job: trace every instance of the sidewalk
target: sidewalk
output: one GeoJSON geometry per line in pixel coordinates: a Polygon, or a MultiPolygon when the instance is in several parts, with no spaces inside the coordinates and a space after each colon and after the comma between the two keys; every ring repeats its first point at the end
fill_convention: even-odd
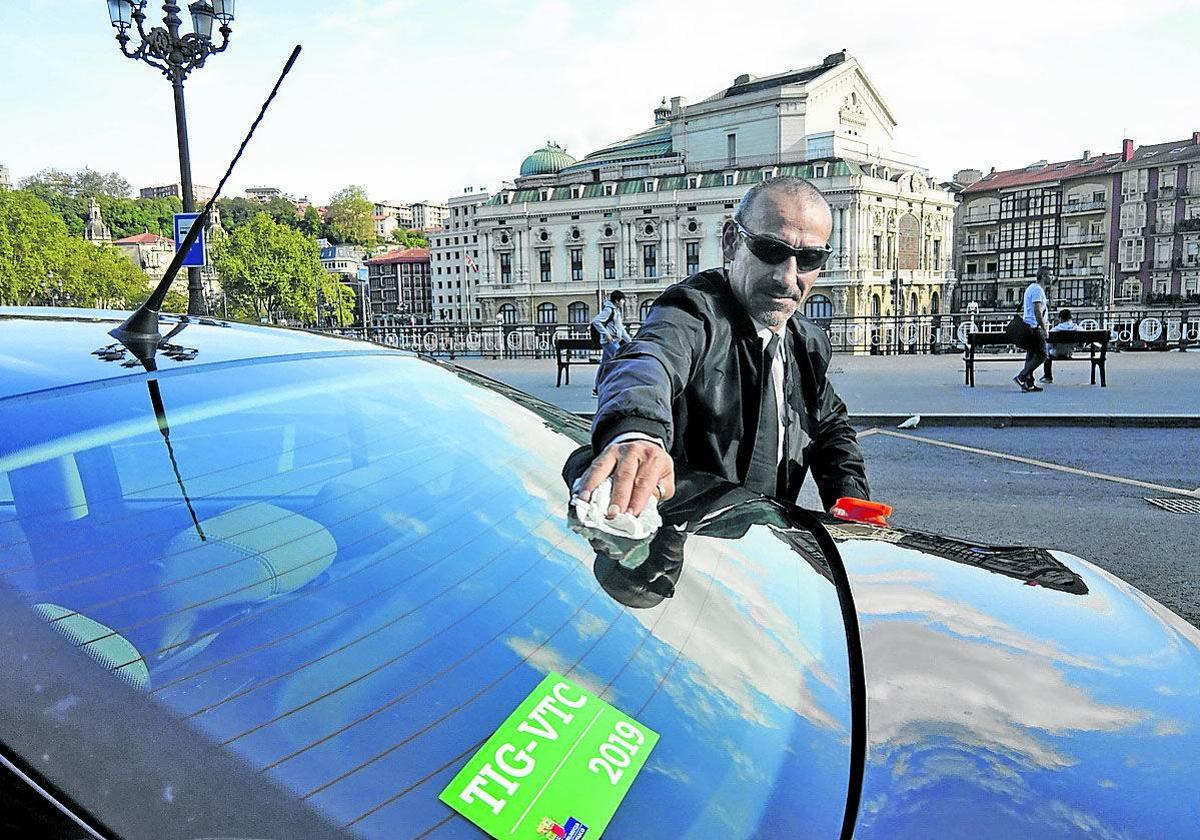
{"type": "MultiPolygon", "coordinates": [[[[834,355],[829,376],[857,425],[893,425],[912,415],[921,414],[923,425],[1107,425],[1200,427],[1200,352],[1110,352],[1107,367],[1108,388],[1089,385],[1089,365],[1076,361],[1055,366],[1056,381],[1040,393],[1022,393],[1011,380],[1020,365],[989,364],[976,366],[976,388],[964,386],[962,355],[883,357],[834,355]]],[[[573,412],[590,415],[596,408],[591,393],[596,366],[573,366],[571,384],[555,389],[555,360],[458,358],[456,362],[573,412]]]]}

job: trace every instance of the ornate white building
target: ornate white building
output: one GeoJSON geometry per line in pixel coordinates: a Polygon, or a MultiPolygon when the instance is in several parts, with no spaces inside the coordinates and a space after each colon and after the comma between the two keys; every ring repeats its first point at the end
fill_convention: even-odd
{"type": "Polygon", "coordinates": [[[619,287],[626,293],[627,318],[637,321],[666,287],[699,270],[721,265],[719,231],[751,184],[782,174],[809,178],[829,200],[833,211],[832,256],[805,308],[814,317],[935,313],[946,307],[953,282],[952,253],[954,198],[909,157],[891,148],[895,118],[856,60],[843,51],[828,56],[817,66],[762,78],[740,75],[731,86],[691,106],[680,96],[654,110],[655,126],[576,160],[552,142],[527,157],[515,182],[508,183],[477,212],[481,277],[479,300],[483,322],[586,324],[608,291],[619,287]]]}

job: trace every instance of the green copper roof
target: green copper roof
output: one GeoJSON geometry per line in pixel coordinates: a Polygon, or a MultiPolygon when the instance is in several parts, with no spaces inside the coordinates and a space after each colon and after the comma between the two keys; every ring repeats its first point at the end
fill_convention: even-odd
{"type": "Polygon", "coordinates": [[[591,153],[572,168],[582,169],[602,163],[655,158],[672,153],[670,124],[657,125],[591,153]]]}
{"type": "Polygon", "coordinates": [[[556,144],[548,142],[544,147],[534,152],[523,161],[520,170],[520,176],[524,177],[556,173],[566,167],[576,163],[576,160],[561,147],[556,144]]]}

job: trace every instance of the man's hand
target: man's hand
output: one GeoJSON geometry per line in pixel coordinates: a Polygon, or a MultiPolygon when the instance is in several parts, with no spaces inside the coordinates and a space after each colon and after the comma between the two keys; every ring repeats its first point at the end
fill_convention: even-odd
{"type": "Polygon", "coordinates": [[[673,460],[663,447],[652,441],[633,440],[610,445],[594,460],[584,476],[578,495],[585,500],[590,500],[592,491],[612,475],[614,480],[610,506],[605,515],[611,520],[621,513],[628,512],[636,516],[640,515],[653,492],[662,500],[671,498],[675,491],[673,460]]]}

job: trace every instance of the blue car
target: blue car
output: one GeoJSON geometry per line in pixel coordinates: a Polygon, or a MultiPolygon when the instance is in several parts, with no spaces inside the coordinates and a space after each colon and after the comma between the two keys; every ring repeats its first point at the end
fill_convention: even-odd
{"type": "Polygon", "coordinates": [[[568,520],[568,476],[590,434],[582,420],[467,370],[374,345],[292,331],[162,315],[163,339],[149,358],[111,339],[121,313],[0,308],[0,813],[9,836],[165,838],[248,837],[475,838],[485,836],[438,795],[547,673],[559,672],[660,735],[603,836],[613,838],[1149,838],[1200,837],[1200,630],[1089,561],[1044,548],[989,546],[817,513],[770,501],[703,474],[680,470],[678,496],[662,506],[664,525],[643,551],[623,556],[581,536],[568,520]]]}

